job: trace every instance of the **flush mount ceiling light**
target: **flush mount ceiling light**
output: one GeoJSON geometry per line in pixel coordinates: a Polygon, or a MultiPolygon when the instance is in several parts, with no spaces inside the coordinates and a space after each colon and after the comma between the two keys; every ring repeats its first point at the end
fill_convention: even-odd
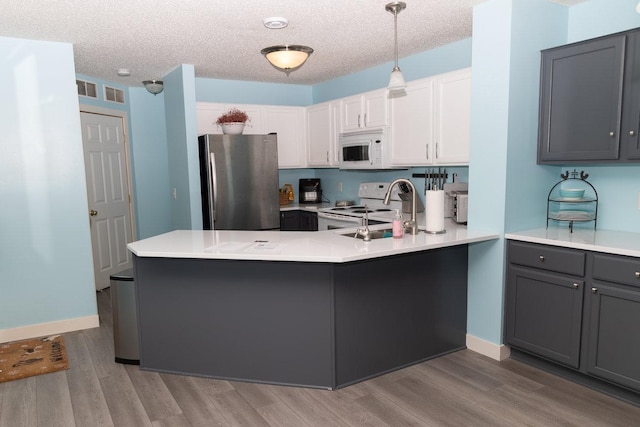
{"type": "Polygon", "coordinates": [[[406,8],[406,2],[392,2],[385,5],[385,10],[392,13],[394,17],[395,45],[395,65],[392,71],[388,87],[388,90],[393,91],[406,88],[406,84],[404,78],[398,65],[398,48],[397,25],[397,15],[406,8]]]}
{"type": "Polygon", "coordinates": [[[310,47],[298,45],[280,45],[278,46],[273,46],[262,49],[261,52],[274,67],[286,73],[287,77],[291,71],[294,71],[303,65],[314,50],[310,47]]]}
{"type": "Polygon", "coordinates": [[[283,17],[271,17],[269,18],[265,18],[263,21],[264,26],[269,29],[280,29],[284,28],[288,26],[288,19],[283,17]]]}
{"type": "Polygon", "coordinates": [[[159,80],[147,80],[142,82],[147,91],[155,95],[160,94],[163,90],[163,81],[159,80]]]}

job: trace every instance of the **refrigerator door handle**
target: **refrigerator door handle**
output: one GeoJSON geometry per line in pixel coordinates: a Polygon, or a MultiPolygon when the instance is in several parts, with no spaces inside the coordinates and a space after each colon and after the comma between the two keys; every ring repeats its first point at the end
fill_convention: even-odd
{"type": "Polygon", "coordinates": [[[211,228],[212,230],[215,229],[215,218],[217,203],[217,175],[215,158],[215,154],[212,152],[210,153],[211,179],[209,183],[210,187],[209,192],[212,196],[212,202],[210,206],[211,228]]]}

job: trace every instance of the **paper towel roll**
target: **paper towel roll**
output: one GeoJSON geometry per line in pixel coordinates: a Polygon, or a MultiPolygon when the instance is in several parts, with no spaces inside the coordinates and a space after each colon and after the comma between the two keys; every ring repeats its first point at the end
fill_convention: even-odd
{"type": "Polygon", "coordinates": [[[426,214],[426,231],[429,233],[440,233],[445,231],[444,222],[444,190],[428,190],[426,193],[426,206],[425,210],[426,214]]]}

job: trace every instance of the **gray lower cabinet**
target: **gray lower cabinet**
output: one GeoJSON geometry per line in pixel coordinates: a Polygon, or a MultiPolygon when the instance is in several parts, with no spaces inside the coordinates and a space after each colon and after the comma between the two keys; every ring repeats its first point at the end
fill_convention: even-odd
{"type": "Polygon", "coordinates": [[[506,334],[508,343],[552,360],[575,368],[579,366],[580,343],[582,319],[583,281],[567,277],[562,277],[552,274],[534,271],[518,267],[511,267],[509,271],[508,286],[507,314],[508,318],[506,334]]]}
{"type": "Polygon", "coordinates": [[[581,331],[583,306],[584,273],[585,257],[583,252],[560,248],[517,242],[509,242],[509,264],[507,284],[507,295],[505,340],[509,344],[571,367],[577,368],[579,364],[581,331]]]}
{"type": "Polygon", "coordinates": [[[136,283],[141,369],[155,371],[226,379],[333,389],[343,387],[444,354],[465,348],[467,316],[467,245],[450,247],[342,263],[133,257],[136,283]]]}
{"type": "Polygon", "coordinates": [[[640,120],[640,82],[640,31],[633,30],[542,51],[538,151],[538,164],[626,162],[640,160],[639,132],[640,120]]]}
{"type": "Polygon", "coordinates": [[[280,211],[280,231],[318,231],[317,213],[300,210],[292,210],[288,211],[280,211]]]}
{"type": "Polygon", "coordinates": [[[508,268],[506,290],[505,325],[505,342],[514,348],[567,367],[578,372],[640,393],[640,268],[640,259],[516,241],[508,241],[508,268]]]}
{"type": "Polygon", "coordinates": [[[588,343],[587,371],[591,374],[635,390],[640,390],[640,308],[640,260],[634,258],[593,254],[593,279],[590,289],[590,319],[588,343]]]}

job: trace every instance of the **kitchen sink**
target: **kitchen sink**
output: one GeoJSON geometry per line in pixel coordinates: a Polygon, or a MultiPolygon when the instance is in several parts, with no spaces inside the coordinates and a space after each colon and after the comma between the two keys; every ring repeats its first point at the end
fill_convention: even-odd
{"type": "MultiPolygon", "coordinates": [[[[377,239],[392,237],[392,228],[387,228],[389,229],[370,230],[369,235],[372,240],[377,239]]],[[[342,234],[340,235],[353,238],[363,239],[363,236],[354,232],[342,234]]]]}

